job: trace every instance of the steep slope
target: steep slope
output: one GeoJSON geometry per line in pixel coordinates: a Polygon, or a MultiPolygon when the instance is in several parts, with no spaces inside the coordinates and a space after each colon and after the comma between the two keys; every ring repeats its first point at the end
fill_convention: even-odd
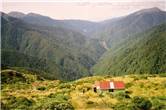
{"type": "MultiPolygon", "coordinates": [[[[161,10],[157,8],[151,8],[149,9],[144,9],[126,16],[100,22],[94,22],[79,20],[56,20],[49,17],[33,13],[26,14],[15,12],[9,13],[10,16],[3,14],[2,21],[2,48],[5,53],[4,57],[7,52],[11,52],[11,51],[15,54],[16,52],[21,53],[21,57],[22,56],[30,58],[32,57],[47,63],[39,64],[40,65],[48,65],[48,67],[46,66],[45,67],[50,69],[42,69],[47,70],[46,72],[50,73],[51,77],[53,76],[57,78],[68,79],[76,79],[85,76],[91,75],[90,69],[98,60],[102,56],[105,51],[111,51],[115,52],[116,48],[123,48],[123,44],[129,39],[135,39],[135,35],[142,32],[146,31],[154,26],[164,23],[166,19],[166,12],[161,10]],[[12,16],[17,18],[10,17],[12,16]]],[[[11,63],[13,66],[18,65],[17,60],[6,61],[8,58],[2,62],[6,65],[11,63]]],[[[14,55],[16,58],[9,57],[13,59],[17,59],[16,54],[14,55]]],[[[25,58],[24,63],[26,64],[27,58],[25,58]]],[[[107,52],[103,57],[107,56],[107,52]]],[[[43,67],[37,67],[38,69],[43,67]]],[[[110,65],[108,64],[102,64],[105,65],[110,65]]],[[[34,65],[33,63],[29,65],[34,65]]],[[[36,67],[32,68],[35,69],[36,67]]]]}
{"type": "Polygon", "coordinates": [[[143,9],[141,10],[133,13],[129,15],[117,18],[110,19],[99,22],[94,22],[82,20],[59,20],[53,19],[49,17],[38,14],[32,13],[27,14],[23,16],[20,12],[13,12],[9,13],[10,16],[19,17],[24,21],[35,25],[46,26],[61,27],[77,31],[89,38],[97,38],[101,40],[101,39],[106,41],[108,46],[110,47],[117,43],[119,40],[123,40],[126,37],[132,34],[136,34],[137,33],[142,32],[156,25],[166,22],[166,12],[159,9],[160,8],[153,7],[155,8],[143,9]],[[17,15],[22,15],[22,16],[15,16],[17,15]]]}
{"type": "Polygon", "coordinates": [[[137,74],[146,73],[152,73],[150,74],[157,73],[155,74],[162,73],[166,73],[166,46],[165,48],[166,42],[166,24],[161,24],[163,25],[160,25],[142,33],[130,37],[125,41],[114,48],[110,49],[111,50],[107,52],[93,68],[94,73],[102,75],[103,74],[112,74],[117,75],[126,74],[139,73],[137,74]]]}
{"type": "Polygon", "coordinates": [[[2,68],[15,67],[24,67],[24,68],[29,70],[36,71],[41,76],[47,79],[57,79],[61,77],[62,76],[58,73],[62,73],[61,72],[58,65],[54,64],[55,63],[50,62],[46,59],[44,59],[36,57],[21,53],[17,51],[5,50],[1,50],[1,60],[2,64],[1,66],[2,68]]]}
{"type": "MultiPolygon", "coordinates": [[[[98,47],[93,46],[93,45],[89,44],[87,48],[87,39],[80,33],[79,32],[64,28],[60,27],[55,27],[41,26],[29,24],[19,19],[14,18],[9,16],[5,14],[2,14],[2,48],[5,52],[14,51],[13,53],[18,53],[26,54],[23,56],[32,56],[41,59],[49,63],[47,63],[49,68],[46,72],[49,72],[48,76],[52,76],[55,78],[68,79],[70,80],[79,78],[90,74],[89,70],[91,66],[95,64],[96,61],[102,53],[94,50],[99,50],[98,47]],[[93,48],[88,48],[90,46],[93,48]],[[53,73],[57,73],[55,74],[53,76],[53,73]]],[[[5,60],[2,60],[2,64],[9,65],[11,66],[16,66],[18,62],[16,61],[18,60],[10,60],[10,62],[8,58],[5,58],[5,60]]],[[[11,54],[11,58],[13,59],[17,59],[17,56],[11,54]]],[[[100,47],[101,51],[103,49],[104,51],[104,48],[100,47]]],[[[23,63],[26,63],[27,60],[24,60],[23,63]]],[[[95,44],[94,45],[99,43],[100,42],[95,42],[95,44]]],[[[43,70],[45,71],[44,67],[43,70]]]]}
{"type": "Polygon", "coordinates": [[[127,37],[138,33],[143,32],[149,29],[154,26],[158,25],[164,22],[166,22],[166,12],[159,9],[155,7],[155,8],[144,9],[133,13],[129,15],[118,18],[113,19],[109,20],[108,20],[101,22],[102,25],[93,35],[94,38],[98,38],[106,41],[108,47],[113,47],[117,44],[121,42],[127,38],[127,37]]]}

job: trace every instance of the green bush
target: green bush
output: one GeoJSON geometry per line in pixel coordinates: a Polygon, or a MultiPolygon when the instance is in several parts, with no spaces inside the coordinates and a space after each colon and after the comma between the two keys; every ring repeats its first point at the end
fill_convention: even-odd
{"type": "Polygon", "coordinates": [[[70,97],[60,93],[51,93],[51,94],[47,96],[50,98],[55,98],[56,100],[63,101],[67,101],[70,97]]]}
{"type": "Polygon", "coordinates": [[[161,100],[165,101],[166,100],[166,96],[159,96],[155,98],[159,98],[157,99],[161,100]]]}
{"type": "Polygon", "coordinates": [[[61,103],[57,104],[53,104],[51,105],[53,110],[74,110],[74,108],[71,104],[67,103],[61,103]]]}
{"type": "Polygon", "coordinates": [[[22,73],[17,72],[13,70],[3,70],[1,73],[1,78],[2,84],[7,83],[8,84],[20,82],[24,82],[22,83],[26,82],[26,78],[24,77],[22,73]]]}
{"type": "Polygon", "coordinates": [[[162,77],[166,77],[166,73],[160,73],[159,76],[162,77]]]}
{"type": "Polygon", "coordinates": [[[142,97],[135,96],[132,100],[133,108],[135,110],[135,109],[138,110],[136,109],[143,110],[148,110],[152,107],[152,103],[147,99],[142,97]]]}
{"type": "Polygon", "coordinates": [[[115,95],[116,98],[121,99],[130,98],[130,96],[125,92],[117,92],[115,95]]]}
{"type": "Polygon", "coordinates": [[[134,109],[130,109],[129,105],[126,103],[118,103],[113,106],[113,110],[132,110],[134,109]]]}
{"type": "Polygon", "coordinates": [[[165,105],[158,99],[156,98],[152,98],[152,102],[153,108],[155,110],[159,110],[164,109],[165,105]]]}
{"type": "Polygon", "coordinates": [[[31,106],[32,108],[34,101],[29,99],[28,99],[25,97],[21,97],[9,96],[7,99],[7,103],[5,103],[5,106],[10,109],[30,109],[31,106]]]}
{"type": "Polygon", "coordinates": [[[74,110],[74,108],[70,103],[66,102],[50,101],[52,102],[47,102],[40,105],[34,108],[36,110],[74,110]]]}

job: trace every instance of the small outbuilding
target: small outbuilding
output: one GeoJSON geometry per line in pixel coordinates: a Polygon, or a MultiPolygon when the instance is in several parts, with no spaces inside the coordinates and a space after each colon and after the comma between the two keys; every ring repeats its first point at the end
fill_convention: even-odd
{"type": "Polygon", "coordinates": [[[94,92],[98,92],[96,91],[99,90],[103,91],[108,90],[109,92],[113,92],[115,90],[124,90],[125,89],[125,85],[123,81],[100,81],[102,82],[96,81],[94,85],[94,92]]]}

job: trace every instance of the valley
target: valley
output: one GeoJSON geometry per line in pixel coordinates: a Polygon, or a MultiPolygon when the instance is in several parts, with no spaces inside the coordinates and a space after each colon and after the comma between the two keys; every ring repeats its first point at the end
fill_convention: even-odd
{"type": "Polygon", "coordinates": [[[103,21],[99,22],[93,22],[82,20],[59,20],[53,19],[49,17],[38,14],[33,13],[25,14],[18,12],[11,12],[7,14],[1,12],[2,24],[2,64],[4,67],[21,67],[41,73],[42,77],[49,79],[72,80],[78,79],[86,76],[90,76],[98,74],[109,74],[113,75],[130,74],[137,73],[135,74],[147,73],[151,74],[166,73],[166,63],[164,59],[166,58],[165,51],[165,26],[166,12],[154,7],[155,8],[143,9],[133,13],[126,16],[103,21]],[[19,61],[16,60],[18,56],[21,57],[19,61]]]}
{"type": "Polygon", "coordinates": [[[153,8],[143,9],[121,17],[106,20],[98,22],[94,22],[85,20],[74,20],[70,19],[66,20],[61,20],[50,18],[50,17],[31,12],[26,14],[15,11],[8,13],[1,12],[1,106],[2,110],[165,110],[166,108],[166,26],[166,12],[156,7],[153,8]],[[113,92],[107,90],[101,90],[95,93],[94,86],[97,81],[120,81],[124,83],[125,88],[121,90],[113,90],[113,92]]]}

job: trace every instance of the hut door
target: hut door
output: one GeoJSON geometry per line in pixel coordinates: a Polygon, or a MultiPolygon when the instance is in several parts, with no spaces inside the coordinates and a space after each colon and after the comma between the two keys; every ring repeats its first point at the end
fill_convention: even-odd
{"type": "Polygon", "coordinates": [[[109,89],[109,92],[114,92],[114,90],[113,89],[109,89]]]}
{"type": "Polygon", "coordinates": [[[94,92],[97,92],[97,90],[95,86],[94,88],[94,92]]]}

